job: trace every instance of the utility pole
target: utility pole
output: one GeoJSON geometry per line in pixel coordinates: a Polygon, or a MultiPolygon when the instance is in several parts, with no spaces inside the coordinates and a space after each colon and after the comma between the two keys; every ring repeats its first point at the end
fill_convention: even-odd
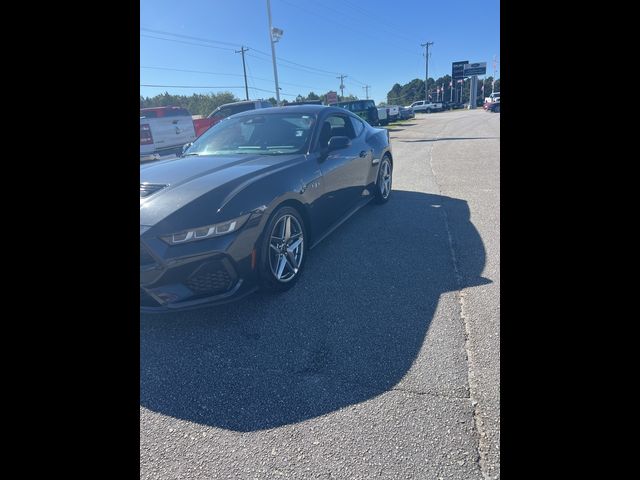
{"type": "Polygon", "coordinates": [[[365,89],[366,93],[366,97],[367,101],[369,99],[368,94],[368,89],[372,87],[368,85],[366,85],[361,88],[365,89]]]}
{"type": "Polygon", "coordinates": [[[248,91],[247,78],[245,61],[244,52],[249,50],[249,48],[244,48],[246,47],[242,46],[240,51],[235,51],[235,53],[240,53],[242,54],[242,58],[244,77],[245,87],[246,99],[248,102],[249,98],[248,91]]]}
{"type": "Polygon", "coordinates": [[[494,55],[493,62],[493,69],[492,88],[492,94],[494,91],[496,74],[496,68],[497,64],[496,55],[494,55]]]}
{"type": "Polygon", "coordinates": [[[346,75],[341,75],[335,78],[339,78],[341,82],[340,85],[341,95],[343,101],[344,99],[344,95],[343,91],[345,87],[343,82],[344,78],[348,78],[347,77],[346,75]]]}
{"type": "Polygon", "coordinates": [[[429,101],[428,100],[428,72],[429,46],[434,44],[434,42],[428,42],[424,44],[421,44],[421,46],[426,48],[425,55],[426,64],[425,75],[425,102],[429,101]]]}
{"type": "Polygon", "coordinates": [[[273,28],[271,15],[270,0],[267,0],[268,19],[269,27],[269,32],[272,55],[273,66],[275,83],[276,97],[277,106],[280,106],[280,98],[278,78],[276,61],[275,48],[275,43],[279,40],[283,33],[282,29],[273,28]]]}

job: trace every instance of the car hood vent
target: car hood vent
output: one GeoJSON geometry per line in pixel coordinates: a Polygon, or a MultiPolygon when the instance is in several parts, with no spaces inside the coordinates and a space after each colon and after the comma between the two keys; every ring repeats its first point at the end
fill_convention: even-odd
{"type": "Polygon", "coordinates": [[[169,185],[163,184],[140,183],[140,199],[151,195],[163,189],[169,185]]]}

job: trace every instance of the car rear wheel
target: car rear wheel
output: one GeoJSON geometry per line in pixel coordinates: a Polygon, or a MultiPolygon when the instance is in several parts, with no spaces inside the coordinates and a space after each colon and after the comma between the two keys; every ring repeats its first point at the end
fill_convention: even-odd
{"type": "Polygon", "coordinates": [[[379,204],[386,203],[390,197],[392,185],[392,164],[389,155],[385,154],[381,161],[378,174],[375,190],[375,202],[379,204]]]}
{"type": "Polygon", "coordinates": [[[306,231],[303,219],[296,209],[287,205],[278,209],[271,217],[264,230],[259,266],[260,285],[268,291],[285,291],[292,287],[299,277],[303,268],[306,257],[306,231]]]}

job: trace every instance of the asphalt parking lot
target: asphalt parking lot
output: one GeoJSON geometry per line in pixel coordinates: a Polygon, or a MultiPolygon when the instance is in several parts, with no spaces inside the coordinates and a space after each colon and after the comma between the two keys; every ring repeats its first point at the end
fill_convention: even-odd
{"type": "Polygon", "coordinates": [[[422,115],[390,128],[394,158],[393,198],[383,206],[368,204],[309,254],[304,274],[291,291],[275,296],[258,293],[236,303],[176,314],[140,316],[140,445],[141,479],[313,478],[466,479],[500,478],[499,333],[499,217],[500,115],[477,109],[422,115]]]}

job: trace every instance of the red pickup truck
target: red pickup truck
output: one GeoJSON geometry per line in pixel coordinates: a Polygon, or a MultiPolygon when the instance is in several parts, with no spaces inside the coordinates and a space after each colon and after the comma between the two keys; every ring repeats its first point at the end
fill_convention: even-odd
{"type": "Polygon", "coordinates": [[[261,108],[268,108],[273,106],[270,102],[261,100],[249,101],[236,102],[222,105],[216,109],[206,118],[193,120],[196,137],[200,136],[212,126],[231,115],[245,111],[261,108]]]}

